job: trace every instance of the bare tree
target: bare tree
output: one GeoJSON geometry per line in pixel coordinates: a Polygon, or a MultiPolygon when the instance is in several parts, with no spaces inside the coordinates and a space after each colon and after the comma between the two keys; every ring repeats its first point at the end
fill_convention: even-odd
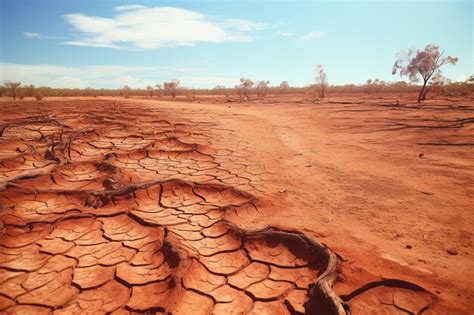
{"type": "Polygon", "coordinates": [[[246,101],[247,99],[247,103],[250,99],[250,91],[253,86],[254,82],[249,79],[243,78],[241,78],[240,81],[241,82],[239,86],[238,85],[238,90],[240,101],[241,103],[245,97],[246,101]]]}
{"type": "Polygon", "coordinates": [[[316,84],[319,88],[321,100],[322,99],[325,97],[325,91],[328,85],[327,76],[322,66],[321,65],[317,65],[316,70],[316,84]]]}
{"type": "Polygon", "coordinates": [[[430,44],[425,47],[425,50],[417,50],[411,49],[405,52],[401,52],[397,55],[397,59],[393,65],[392,74],[400,73],[401,76],[407,75],[412,82],[418,82],[421,76],[423,83],[422,87],[418,97],[418,103],[425,99],[427,91],[426,87],[433,75],[442,72],[439,70],[443,65],[450,64],[454,65],[458,62],[458,57],[448,56],[443,56],[444,52],[439,52],[439,46],[430,44]]]}
{"type": "Polygon", "coordinates": [[[14,100],[16,100],[17,92],[18,87],[21,85],[21,82],[6,81],[4,84],[5,88],[9,91],[14,100]]]}
{"type": "Polygon", "coordinates": [[[164,85],[164,90],[167,95],[171,95],[174,99],[176,96],[177,88],[178,88],[180,81],[178,80],[171,80],[173,81],[165,82],[164,85]]]}

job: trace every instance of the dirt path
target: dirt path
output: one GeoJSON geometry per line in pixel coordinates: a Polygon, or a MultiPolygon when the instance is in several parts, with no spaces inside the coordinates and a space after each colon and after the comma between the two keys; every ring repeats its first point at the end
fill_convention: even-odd
{"type": "Polygon", "coordinates": [[[43,102],[3,103],[0,144],[0,200],[3,229],[0,241],[0,309],[9,312],[150,312],[241,314],[338,313],[349,307],[354,314],[379,313],[469,313],[472,297],[472,210],[473,182],[472,147],[461,145],[431,145],[448,143],[466,144],[474,133],[468,119],[473,107],[457,110],[384,108],[373,104],[265,105],[212,105],[138,100],[120,101],[71,101],[43,102]]]}

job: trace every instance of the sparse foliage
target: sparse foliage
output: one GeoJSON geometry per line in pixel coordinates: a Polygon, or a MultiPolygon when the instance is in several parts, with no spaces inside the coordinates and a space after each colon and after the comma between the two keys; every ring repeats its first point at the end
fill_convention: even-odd
{"type": "Polygon", "coordinates": [[[21,85],[21,82],[6,81],[4,84],[6,89],[9,91],[11,96],[12,96],[14,100],[16,100],[17,92],[18,87],[21,85]]]}
{"type": "Polygon", "coordinates": [[[250,91],[254,84],[254,82],[249,79],[243,78],[240,79],[240,84],[238,87],[238,91],[240,102],[242,102],[245,98],[247,102],[250,100],[250,91]]]}
{"type": "Polygon", "coordinates": [[[267,81],[258,81],[256,85],[256,91],[258,96],[264,97],[267,95],[268,91],[269,83],[271,82],[267,81]]]}
{"type": "Polygon", "coordinates": [[[158,93],[156,93],[159,98],[162,94],[162,86],[161,84],[157,84],[155,85],[157,92],[158,93]]]}
{"type": "Polygon", "coordinates": [[[386,84],[386,82],[382,80],[377,79],[373,80],[369,79],[366,82],[365,87],[367,95],[368,94],[377,93],[381,92],[386,84]]]}
{"type": "Polygon", "coordinates": [[[174,98],[175,98],[177,93],[177,89],[179,85],[180,81],[178,80],[171,80],[173,81],[165,82],[164,85],[164,90],[166,95],[170,95],[174,98]]]}
{"type": "Polygon", "coordinates": [[[413,82],[418,82],[420,78],[424,81],[418,97],[418,103],[425,99],[428,91],[426,87],[432,77],[437,74],[441,73],[440,68],[448,63],[454,65],[458,62],[458,57],[448,56],[444,56],[444,52],[439,52],[439,46],[431,44],[426,46],[424,50],[417,50],[411,49],[408,51],[399,53],[392,70],[393,75],[399,72],[401,76],[407,76],[413,82]]]}
{"type": "MultiPolygon", "coordinates": [[[[446,91],[446,85],[451,83],[451,80],[450,80],[442,75],[440,72],[439,72],[434,75],[433,76],[431,80],[431,87],[437,95],[444,91],[445,93],[446,91]]],[[[426,89],[429,90],[429,87],[426,89]]]]}
{"type": "Polygon", "coordinates": [[[34,96],[37,101],[39,101],[43,99],[43,95],[40,90],[35,90],[34,92],[34,96]]]}
{"type": "Polygon", "coordinates": [[[131,88],[127,85],[125,86],[124,86],[122,90],[122,94],[125,98],[129,98],[131,93],[131,88]]]}
{"type": "Polygon", "coordinates": [[[147,86],[147,93],[150,98],[153,96],[153,87],[151,86],[147,86]]]}
{"type": "Polygon", "coordinates": [[[286,94],[288,91],[290,87],[289,88],[289,83],[286,81],[282,81],[279,86],[280,92],[282,94],[286,94]]]}
{"type": "Polygon", "coordinates": [[[17,95],[20,100],[23,100],[25,97],[25,93],[24,89],[17,89],[17,95]]]}

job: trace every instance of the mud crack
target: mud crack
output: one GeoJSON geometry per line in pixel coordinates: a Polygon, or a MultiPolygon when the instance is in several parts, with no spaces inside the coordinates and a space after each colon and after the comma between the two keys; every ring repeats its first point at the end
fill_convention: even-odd
{"type": "Polygon", "coordinates": [[[254,165],[238,164],[232,150],[214,147],[206,132],[212,125],[194,126],[173,123],[161,113],[153,111],[143,112],[132,106],[113,106],[108,102],[98,102],[83,110],[74,102],[59,109],[53,104],[39,108],[32,105],[20,113],[11,106],[7,114],[11,119],[0,127],[0,216],[2,224],[0,239],[0,311],[8,313],[100,313],[247,314],[344,314],[350,310],[355,314],[367,306],[375,310],[390,309],[409,314],[421,313],[433,303],[433,297],[421,287],[398,280],[388,280],[370,284],[345,296],[338,297],[331,288],[337,277],[338,258],[331,250],[311,237],[300,232],[271,228],[257,231],[245,230],[229,220],[228,215],[232,212],[257,211],[259,178],[264,172],[254,165]],[[238,165],[237,170],[225,166],[234,162],[238,165]]]}

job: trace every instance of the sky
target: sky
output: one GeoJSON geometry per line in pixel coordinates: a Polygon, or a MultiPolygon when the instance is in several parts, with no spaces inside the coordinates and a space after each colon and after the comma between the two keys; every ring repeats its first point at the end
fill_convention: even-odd
{"type": "Polygon", "coordinates": [[[292,86],[305,86],[314,82],[316,64],[323,65],[331,85],[360,84],[375,78],[387,81],[406,80],[390,73],[398,52],[412,48],[422,49],[429,44],[437,44],[446,54],[458,57],[460,61],[455,66],[447,65],[443,68],[443,74],[453,80],[464,80],[474,72],[473,31],[474,8],[472,0],[416,1],[354,1],[350,0],[322,1],[186,1],[116,0],[0,0],[0,81],[13,80],[38,86],[69,87],[119,88],[128,85],[134,88],[141,88],[174,79],[180,80],[182,87],[211,88],[221,84],[233,88],[243,76],[254,81],[267,80],[274,86],[285,80],[292,86]]]}

